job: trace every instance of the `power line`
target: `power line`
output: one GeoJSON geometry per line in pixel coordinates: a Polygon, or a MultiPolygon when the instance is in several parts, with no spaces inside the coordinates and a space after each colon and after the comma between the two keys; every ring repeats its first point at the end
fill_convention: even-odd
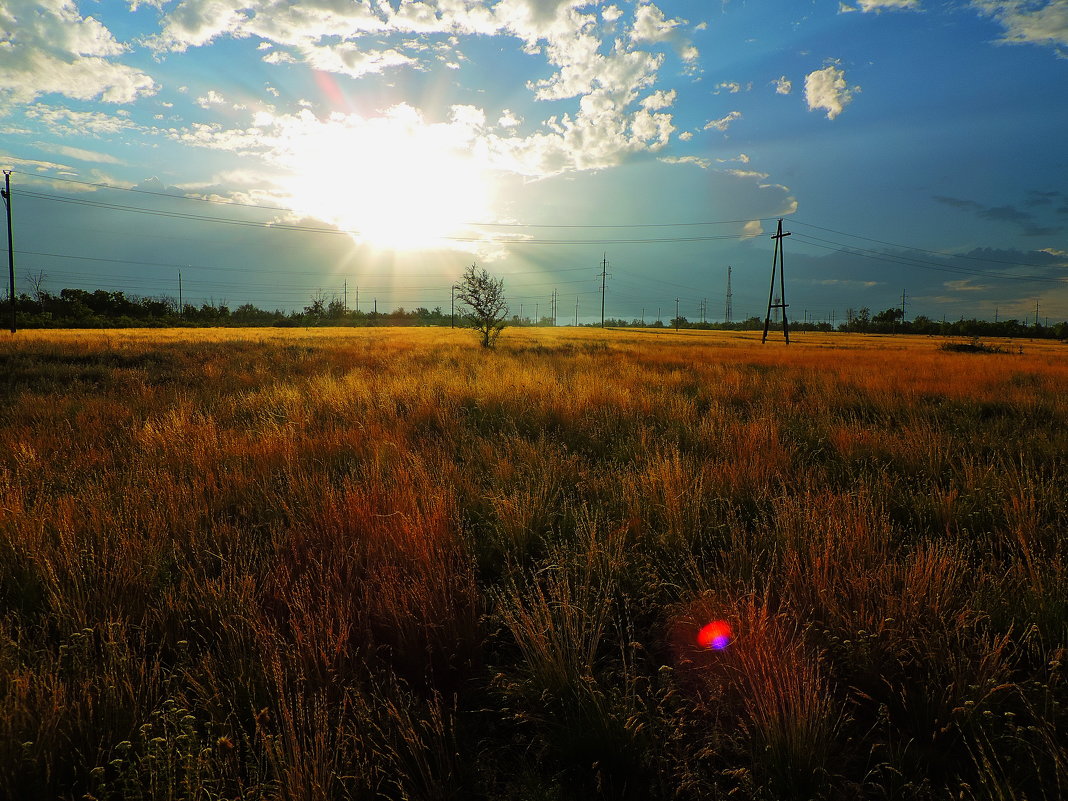
{"type": "MultiPolygon", "coordinates": [[[[515,223],[480,221],[466,221],[461,224],[479,227],[587,229],[652,228],[693,227],[733,224],[744,224],[754,221],[751,219],[726,220],[648,223],[561,224],[557,223],[515,223]]],[[[69,178],[26,174],[39,180],[61,182],[111,190],[131,192],[177,200],[183,200],[273,211],[292,211],[284,206],[271,206],[183,194],[179,195],[132,187],[125,187],[99,182],[81,181],[69,178]]],[[[761,218],[760,221],[767,221],[775,218],[761,218]]]]}
{"type": "Polygon", "coordinates": [[[1030,267],[1040,267],[1041,265],[1030,263],[993,259],[982,257],[949,253],[944,251],[930,250],[902,244],[889,242],[820,226],[800,221],[795,218],[791,218],[791,223],[853,238],[908,250],[914,250],[919,252],[951,258],[972,260],[981,262],[1030,267]]]}

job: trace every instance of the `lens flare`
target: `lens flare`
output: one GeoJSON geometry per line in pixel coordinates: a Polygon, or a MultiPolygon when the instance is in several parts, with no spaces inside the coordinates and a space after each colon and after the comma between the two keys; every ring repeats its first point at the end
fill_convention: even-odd
{"type": "Polygon", "coordinates": [[[697,638],[697,643],[703,648],[721,650],[727,647],[731,643],[732,634],[730,626],[728,622],[724,620],[715,620],[702,627],[698,633],[697,638]]]}

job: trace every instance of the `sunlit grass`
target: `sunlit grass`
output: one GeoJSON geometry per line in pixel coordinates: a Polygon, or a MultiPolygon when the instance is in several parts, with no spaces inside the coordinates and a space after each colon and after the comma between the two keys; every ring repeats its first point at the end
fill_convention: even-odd
{"type": "Polygon", "coordinates": [[[952,353],[931,338],[801,334],[789,347],[750,333],[509,329],[491,354],[466,331],[446,329],[249,329],[186,331],[23,332],[0,341],[3,404],[0,428],[0,796],[15,798],[747,798],[1061,798],[1068,790],[1064,665],[1068,647],[1068,346],[1050,342],[1015,342],[999,353],[952,353]],[[696,644],[702,624],[728,619],[736,639],[720,652],[696,644]]]}

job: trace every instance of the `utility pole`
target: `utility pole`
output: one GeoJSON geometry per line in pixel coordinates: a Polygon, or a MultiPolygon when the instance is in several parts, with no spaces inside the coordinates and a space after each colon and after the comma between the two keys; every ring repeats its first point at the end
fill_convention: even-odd
{"type": "Polygon", "coordinates": [[[455,291],[456,287],[455,284],[450,287],[451,291],[450,313],[451,317],[451,327],[455,329],[455,291]]]}
{"type": "Polygon", "coordinates": [[[4,188],[1,193],[6,209],[7,233],[9,261],[9,288],[10,310],[10,331],[13,335],[16,331],[16,310],[15,277],[11,207],[10,178],[13,170],[4,170],[4,188]]]}
{"type": "Polygon", "coordinates": [[[552,324],[555,328],[557,324],[557,290],[554,288],[552,296],[552,324]]]}
{"type": "MultiPolygon", "coordinates": [[[[1039,299],[1036,298],[1035,307],[1035,323],[1036,329],[1039,325],[1039,319],[1040,321],[1039,312],[1040,309],[1039,304],[1039,299]]],[[[12,296],[14,292],[14,286],[13,271],[12,274],[12,296]]],[[[12,317],[12,330],[14,330],[14,317],[12,317]]],[[[10,223],[9,225],[9,233],[10,231],[10,223]]]]}
{"type": "Polygon", "coordinates": [[[732,323],[732,316],[733,312],[731,280],[732,267],[729,264],[727,272],[726,302],[725,307],[725,322],[728,324],[732,323]]]}
{"type": "Polygon", "coordinates": [[[178,276],[179,306],[179,316],[184,318],[184,307],[183,294],[182,275],[179,269],[178,276]]]}
{"type": "Polygon", "coordinates": [[[575,310],[575,327],[578,327],[579,297],[577,295],[576,299],[575,310]]]}
{"type": "Polygon", "coordinates": [[[642,327],[645,327],[645,307],[642,307],[641,319],[641,323],[642,327]]]}
{"type": "Polygon", "coordinates": [[[540,326],[540,303],[536,303],[536,320],[535,325],[540,326]]]}
{"type": "Polygon", "coordinates": [[[355,287],[356,313],[358,314],[360,310],[359,297],[359,290],[358,285],[355,287]]]}
{"type": "Polygon", "coordinates": [[[676,308],[675,329],[677,333],[679,330],[679,308],[680,298],[676,297],[676,308]]]}
{"type": "Polygon", "coordinates": [[[520,305],[520,310],[519,319],[521,324],[522,324],[524,320],[523,313],[523,308],[524,304],[522,302],[520,305]]]}
{"type": "Polygon", "coordinates": [[[762,343],[766,343],[772,310],[774,308],[782,309],[782,316],[783,328],[786,344],[789,344],[789,330],[786,309],[788,305],[785,300],[783,239],[791,234],[782,232],[782,219],[778,219],[777,234],[772,237],[775,241],[775,245],[773,257],[773,266],[769,296],[769,300],[763,332],[762,343]],[[773,304],[776,271],[778,267],[780,286],[779,302],[773,304]]]}
{"type": "Polygon", "coordinates": [[[343,310],[347,312],[348,311],[347,300],[347,279],[345,279],[343,285],[343,310]]]}
{"type": "Polygon", "coordinates": [[[999,308],[996,304],[995,309],[995,318],[994,320],[995,324],[998,323],[999,308]]]}
{"type": "Polygon", "coordinates": [[[606,292],[607,262],[606,253],[603,254],[602,269],[602,286],[601,309],[601,327],[604,328],[605,290],[606,292]]]}
{"type": "Polygon", "coordinates": [[[904,325],[906,313],[906,293],[904,288],[902,292],[901,303],[901,320],[902,326],[904,325]]]}
{"type": "Polygon", "coordinates": [[[706,320],[707,298],[703,298],[701,305],[701,320],[702,324],[705,324],[706,320]]]}

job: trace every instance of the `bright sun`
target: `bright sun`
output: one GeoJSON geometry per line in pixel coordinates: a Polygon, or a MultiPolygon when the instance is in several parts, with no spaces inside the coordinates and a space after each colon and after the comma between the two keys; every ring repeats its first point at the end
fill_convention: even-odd
{"type": "Polygon", "coordinates": [[[304,128],[289,140],[287,149],[297,172],[293,182],[292,207],[299,212],[332,222],[374,248],[411,251],[446,246],[464,247],[463,239],[478,236],[469,224],[488,218],[489,193],[487,172],[471,153],[469,129],[451,124],[426,125],[413,109],[407,112],[370,120],[339,116],[304,128]]]}

